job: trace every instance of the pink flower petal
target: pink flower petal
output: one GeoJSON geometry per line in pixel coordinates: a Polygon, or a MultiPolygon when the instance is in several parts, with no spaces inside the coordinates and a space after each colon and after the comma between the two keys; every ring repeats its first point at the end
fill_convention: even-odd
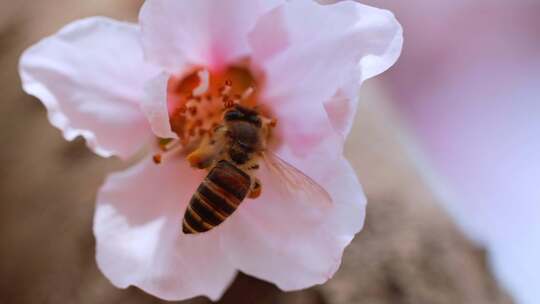
{"type": "Polygon", "coordinates": [[[331,99],[324,104],[326,112],[334,129],[340,134],[343,140],[348,136],[352,127],[355,117],[356,109],[357,111],[359,97],[358,97],[360,78],[360,74],[355,71],[350,74],[349,79],[337,92],[331,99]]]}
{"type": "Polygon", "coordinates": [[[284,290],[296,290],[323,283],[331,277],[339,267],[343,251],[363,225],[366,200],[353,170],[344,158],[333,153],[317,151],[310,157],[300,159],[282,151],[289,162],[308,174],[324,186],[333,198],[333,206],[326,208],[319,208],[317,203],[312,201],[301,201],[279,194],[278,180],[269,173],[263,166],[259,175],[263,186],[262,196],[255,200],[246,200],[225,226],[227,230],[223,244],[231,262],[241,270],[249,274],[272,282],[284,290]]]}
{"type": "Polygon", "coordinates": [[[55,35],[43,40],[29,49],[22,55],[20,63],[20,73],[25,91],[41,100],[47,109],[50,122],[62,131],[66,140],[72,140],[80,135],[85,138],[89,147],[98,154],[105,157],[116,155],[126,158],[134,154],[150,136],[147,123],[139,108],[138,102],[143,98],[143,84],[156,71],[143,63],[143,57],[139,39],[139,30],[137,26],[100,17],[95,17],[76,21],[63,28],[55,35]]]}
{"type": "Polygon", "coordinates": [[[363,46],[363,53],[359,65],[362,81],[378,75],[384,72],[396,63],[401,54],[403,43],[403,29],[391,11],[385,10],[357,3],[356,7],[357,21],[354,26],[355,30],[364,35],[366,44],[368,44],[363,46]]]}
{"type": "Polygon", "coordinates": [[[170,76],[165,73],[161,73],[161,74],[147,82],[145,86],[146,95],[141,104],[141,107],[149,122],[152,130],[155,135],[161,138],[177,138],[178,136],[173,132],[170,124],[168,107],[167,102],[167,86],[170,76]]]}
{"type": "Polygon", "coordinates": [[[188,167],[187,162],[179,159],[171,159],[158,167],[148,159],[124,172],[111,175],[100,191],[98,197],[94,225],[94,230],[97,246],[96,253],[98,266],[115,285],[121,288],[134,285],[154,295],[167,300],[179,300],[201,295],[205,295],[214,300],[219,299],[234,277],[236,272],[220,251],[220,227],[208,233],[194,237],[183,234],[181,226],[183,215],[188,201],[203,177],[188,167]]]}
{"type": "Polygon", "coordinates": [[[146,54],[149,60],[160,65],[172,73],[177,73],[184,70],[187,65],[203,65],[215,70],[248,54],[249,50],[246,36],[261,15],[283,1],[279,0],[222,0],[218,1],[210,0],[148,0],[144,4],[140,14],[140,21],[143,31],[143,43],[146,54]]]}
{"type": "Polygon", "coordinates": [[[324,105],[339,91],[350,84],[351,75],[360,74],[360,78],[352,76],[358,80],[358,87],[362,80],[381,72],[393,64],[400,52],[402,39],[400,26],[391,13],[349,1],[325,6],[312,1],[293,1],[283,5],[261,18],[254,30],[250,35],[250,42],[254,51],[253,60],[265,74],[266,80],[262,98],[274,111],[281,124],[285,124],[287,129],[286,140],[295,143],[297,151],[308,151],[312,144],[319,142],[335,126],[344,136],[349,131],[358,96],[349,96],[345,101],[333,106],[338,110],[344,108],[349,110],[346,117],[326,112],[324,105]],[[270,48],[259,38],[269,31],[271,25],[277,29],[271,37],[282,49],[270,48]],[[321,121],[330,117],[332,122],[321,121]]]}

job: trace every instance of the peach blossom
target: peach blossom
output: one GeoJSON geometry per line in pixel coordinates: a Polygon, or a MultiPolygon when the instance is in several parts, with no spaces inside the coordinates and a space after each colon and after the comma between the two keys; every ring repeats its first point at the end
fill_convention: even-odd
{"type": "MultiPolygon", "coordinates": [[[[356,108],[358,88],[363,81],[388,69],[397,59],[401,51],[402,29],[391,13],[351,1],[325,6],[309,0],[284,1],[280,0],[147,0],[142,8],[138,25],[97,17],[76,21],[27,50],[21,58],[20,71],[25,91],[39,98],[47,108],[51,123],[62,131],[67,141],[81,135],[95,153],[106,157],[115,155],[128,160],[145,145],[155,149],[158,138],[169,138],[185,144],[198,141],[188,119],[176,125],[177,110],[190,104],[175,97],[178,91],[189,87],[189,76],[197,75],[198,83],[190,88],[195,96],[201,84],[216,89],[222,79],[240,77],[241,81],[258,84],[239,92],[252,90],[247,98],[278,122],[271,150],[321,185],[331,196],[332,206],[322,210],[315,203],[280,194],[278,181],[262,166],[258,175],[264,188],[261,198],[245,201],[231,217],[209,232],[193,236],[182,234],[182,217],[191,196],[205,175],[204,171],[191,168],[182,153],[172,155],[160,165],[155,164],[150,155],[128,170],[110,175],[98,194],[94,225],[97,265],[115,286],[123,288],[133,285],[163,299],[178,300],[203,295],[215,300],[220,298],[238,271],[272,282],[284,290],[296,290],[323,283],[338,270],[343,251],[363,226],[366,199],[355,174],[342,152],[344,141],[349,132],[356,108]]],[[[204,113],[219,109],[219,102],[210,96],[204,113]]],[[[215,121],[202,119],[197,125],[202,134],[215,121]]]]}

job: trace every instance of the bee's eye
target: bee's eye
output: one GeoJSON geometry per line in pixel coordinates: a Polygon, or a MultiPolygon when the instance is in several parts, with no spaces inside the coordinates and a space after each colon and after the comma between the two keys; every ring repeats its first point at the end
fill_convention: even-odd
{"type": "Polygon", "coordinates": [[[257,126],[257,127],[261,127],[262,126],[262,122],[260,118],[257,116],[249,116],[248,118],[249,122],[250,122],[257,126]]]}
{"type": "Polygon", "coordinates": [[[245,117],[244,116],[241,112],[234,110],[230,110],[232,111],[228,111],[225,115],[224,118],[226,121],[241,120],[245,117]]]}

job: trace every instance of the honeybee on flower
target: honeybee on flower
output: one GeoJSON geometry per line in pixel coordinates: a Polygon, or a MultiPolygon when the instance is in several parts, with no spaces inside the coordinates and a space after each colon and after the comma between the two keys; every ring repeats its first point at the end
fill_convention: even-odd
{"type": "Polygon", "coordinates": [[[214,300],[221,296],[239,270],[274,283],[283,290],[296,290],[323,283],[337,271],[343,251],[364,224],[365,198],[355,174],[342,152],[356,109],[358,87],[363,81],[388,69],[399,57],[402,41],[402,29],[391,13],[349,0],[326,6],[310,0],[279,1],[247,0],[147,0],[142,7],[138,24],[123,23],[102,17],[89,18],[74,22],[28,49],[21,58],[20,73],[25,91],[41,100],[47,109],[51,123],[62,131],[67,141],[82,135],[93,152],[105,157],[131,158],[144,146],[150,147],[151,153],[131,168],[109,176],[98,194],[94,225],[97,265],[114,285],[123,288],[133,285],[163,299],[176,300],[205,295],[214,300]],[[187,211],[194,194],[215,168],[229,173],[231,164],[250,179],[243,184],[254,199],[245,199],[225,221],[210,223],[209,208],[187,211]],[[234,137],[232,121],[264,126],[264,136],[257,135],[255,143],[234,137]],[[283,192],[286,176],[303,176],[300,188],[283,192]],[[246,165],[255,155],[263,157],[263,152],[275,159],[246,165]],[[188,223],[208,231],[194,234],[181,220],[190,216],[188,223]],[[275,174],[278,164],[286,164],[288,175],[275,174]],[[208,148],[226,142],[229,148],[208,148]]]}

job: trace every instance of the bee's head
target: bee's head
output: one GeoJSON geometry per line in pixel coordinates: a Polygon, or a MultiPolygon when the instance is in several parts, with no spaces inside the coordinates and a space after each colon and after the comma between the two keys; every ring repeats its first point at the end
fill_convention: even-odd
{"type": "Polygon", "coordinates": [[[260,128],[262,126],[262,122],[257,111],[240,105],[235,105],[235,106],[227,110],[224,115],[224,119],[226,122],[241,121],[247,122],[252,124],[260,128]]]}

